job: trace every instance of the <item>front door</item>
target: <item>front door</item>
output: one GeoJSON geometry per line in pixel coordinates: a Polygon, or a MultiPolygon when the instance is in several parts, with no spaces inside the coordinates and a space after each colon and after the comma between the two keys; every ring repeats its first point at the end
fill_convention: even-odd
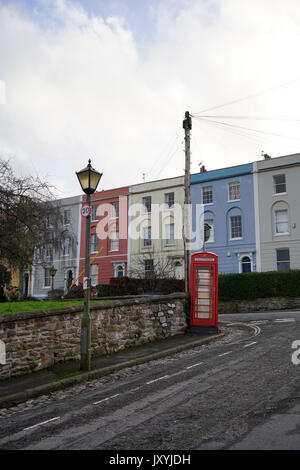
{"type": "Polygon", "coordinates": [[[242,272],[244,273],[251,272],[251,261],[249,257],[248,256],[244,256],[242,259],[242,272]]]}
{"type": "Polygon", "coordinates": [[[24,297],[28,297],[29,285],[29,274],[27,273],[24,274],[23,292],[24,297]]]}
{"type": "Polygon", "coordinates": [[[73,281],[73,273],[71,269],[67,271],[67,275],[66,284],[67,290],[68,292],[73,281]]]}

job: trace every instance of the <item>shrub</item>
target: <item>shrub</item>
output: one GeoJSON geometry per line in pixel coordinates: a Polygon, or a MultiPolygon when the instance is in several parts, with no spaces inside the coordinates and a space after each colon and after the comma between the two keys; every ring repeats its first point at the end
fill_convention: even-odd
{"type": "Polygon", "coordinates": [[[300,297],[300,270],[290,270],[288,271],[275,271],[256,273],[257,272],[238,274],[227,274],[219,275],[219,281],[218,285],[219,291],[219,301],[236,300],[253,300],[257,298],[282,297],[300,297]]]}
{"type": "Polygon", "coordinates": [[[84,297],[84,294],[83,285],[81,284],[77,286],[75,284],[70,290],[64,297],[66,299],[80,299],[84,297]]]}
{"type": "Polygon", "coordinates": [[[48,292],[48,298],[54,300],[59,300],[63,297],[64,293],[64,290],[62,289],[54,289],[52,292],[52,290],[48,292]]]}
{"type": "Polygon", "coordinates": [[[110,294],[110,285],[108,284],[100,284],[96,286],[97,290],[97,296],[100,297],[108,297],[110,294]]]}
{"type": "Polygon", "coordinates": [[[175,279],[144,279],[130,278],[125,276],[118,278],[111,278],[109,286],[110,288],[110,296],[134,295],[152,292],[156,293],[167,294],[175,292],[179,292],[184,291],[184,281],[175,279]]]}

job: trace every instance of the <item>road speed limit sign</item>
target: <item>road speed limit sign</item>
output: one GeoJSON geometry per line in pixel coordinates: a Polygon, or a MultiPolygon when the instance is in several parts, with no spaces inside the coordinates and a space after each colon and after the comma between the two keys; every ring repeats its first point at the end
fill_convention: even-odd
{"type": "Polygon", "coordinates": [[[91,206],[89,205],[83,205],[81,209],[81,215],[85,217],[88,217],[90,215],[91,211],[91,206]]]}

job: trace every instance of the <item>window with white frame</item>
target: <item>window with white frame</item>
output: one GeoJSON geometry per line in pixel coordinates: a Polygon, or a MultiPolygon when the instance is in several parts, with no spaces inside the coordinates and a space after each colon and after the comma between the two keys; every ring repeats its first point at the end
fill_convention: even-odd
{"type": "Polygon", "coordinates": [[[45,268],[44,271],[44,287],[51,287],[51,279],[50,270],[49,268],[45,268]]]}
{"type": "Polygon", "coordinates": [[[228,194],[229,201],[233,201],[240,200],[240,182],[231,182],[233,183],[229,183],[228,187],[229,195],[228,194]]]}
{"type": "Polygon", "coordinates": [[[92,236],[91,234],[91,252],[98,252],[98,236],[97,234],[93,234],[92,236]]]}
{"type": "Polygon", "coordinates": [[[205,222],[206,223],[211,227],[209,234],[209,237],[207,241],[206,242],[206,243],[213,242],[214,242],[214,220],[212,219],[206,219],[205,222]]]}
{"type": "Polygon", "coordinates": [[[147,197],[143,197],[142,200],[143,209],[143,213],[151,213],[151,196],[145,196],[147,197]]]}
{"type": "Polygon", "coordinates": [[[145,278],[149,278],[153,277],[154,269],[153,260],[151,259],[146,259],[148,260],[144,260],[144,268],[145,268],[144,272],[145,278]]]}
{"type": "Polygon", "coordinates": [[[170,192],[172,193],[167,193],[163,196],[165,196],[165,205],[166,209],[173,209],[174,207],[174,192],[170,192]]]}
{"type": "Polygon", "coordinates": [[[165,245],[174,245],[175,241],[174,240],[174,223],[169,223],[171,224],[165,224],[165,245]]]}
{"type": "Polygon", "coordinates": [[[143,247],[151,247],[152,245],[151,227],[152,226],[148,226],[143,228],[143,247]]]}
{"type": "Polygon", "coordinates": [[[288,248],[282,248],[276,250],[276,257],[277,267],[277,271],[285,270],[289,270],[290,268],[290,253],[288,248]]]}
{"type": "Polygon", "coordinates": [[[281,174],[279,175],[273,175],[274,191],[275,194],[286,193],[286,179],[285,174],[281,174]]]}
{"type": "Polygon", "coordinates": [[[242,238],[242,220],[241,215],[230,216],[230,238],[233,239],[242,238]]]}
{"type": "Polygon", "coordinates": [[[64,210],[63,222],[65,226],[66,225],[70,224],[71,220],[71,210],[69,209],[68,209],[64,210]]]}
{"type": "Polygon", "coordinates": [[[278,234],[285,234],[289,233],[288,213],[288,210],[279,210],[275,211],[275,233],[278,234]]]}
{"type": "Polygon", "coordinates": [[[206,186],[202,188],[202,203],[205,204],[209,204],[213,203],[213,197],[212,186],[206,186]]]}
{"type": "Polygon", "coordinates": [[[111,205],[111,213],[110,215],[112,219],[116,219],[119,218],[119,202],[112,202],[111,205]]]}
{"type": "Polygon", "coordinates": [[[50,214],[46,216],[45,222],[46,228],[53,228],[53,215],[50,214]]]}
{"type": "Polygon", "coordinates": [[[95,286],[98,285],[98,264],[91,264],[91,270],[90,274],[91,282],[91,286],[95,286]]]}
{"type": "Polygon", "coordinates": [[[111,231],[110,234],[110,251],[118,251],[119,249],[119,232],[117,231],[111,231]]]}
{"type": "Polygon", "coordinates": [[[94,221],[98,220],[97,213],[98,205],[93,205],[92,207],[91,216],[91,220],[94,221]]]}
{"type": "Polygon", "coordinates": [[[52,258],[53,256],[53,249],[52,245],[47,245],[45,252],[46,250],[46,257],[48,258],[52,258]]]}
{"type": "Polygon", "coordinates": [[[69,238],[65,238],[62,242],[62,256],[69,256],[70,254],[70,240],[69,238]]]}

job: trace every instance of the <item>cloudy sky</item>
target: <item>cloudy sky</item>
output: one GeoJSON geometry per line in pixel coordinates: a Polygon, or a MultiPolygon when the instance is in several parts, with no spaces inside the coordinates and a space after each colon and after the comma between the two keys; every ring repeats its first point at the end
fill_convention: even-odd
{"type": "Polygon", "coordinates": [[[200,161],[210,170],[259,160],[263,151],[274,157],[300,152],[300,60],[300,0],[0,0],[0,136],[0,156],[10,159],[18,174],[40,175],[56,187],[57,198],[81,194],[75,172],[84,167],[90,157],[94,168],[104,173],[99,190],[139,183],[155,179],[181,175],[184,168],[184,137],[182,122],[186,109],[194,116],[191,142],[192,160],[191,172],[198,172],[200,161]]]}

